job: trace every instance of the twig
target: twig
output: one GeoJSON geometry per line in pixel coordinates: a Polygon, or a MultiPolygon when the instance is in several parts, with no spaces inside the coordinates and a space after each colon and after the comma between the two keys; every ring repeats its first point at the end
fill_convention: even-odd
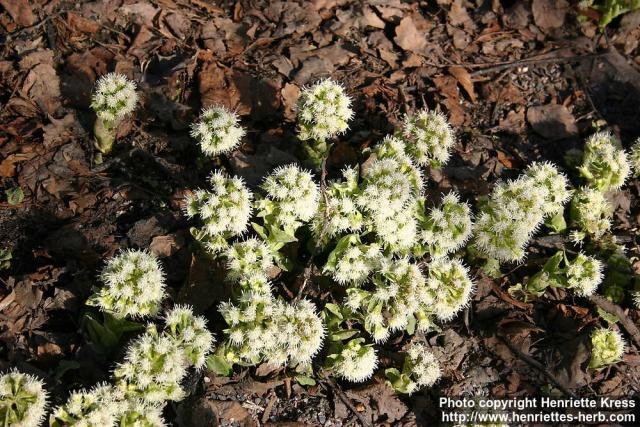
{"type": "Polygon", "coordinates": [[[565,386],[552,374],[539,362],[532,357],[526,354],[521,351],[516,347],[507,339],[501,335],[497,335],[498,339],[504,343],[514,354],[546,376],[556,387],[566,395],[575,399],[576,395],[565,386]]]}
{"type": "Polygon", "coordinates": [[[363,427],[372,427],[372,424],[359,412],[357,410],[351,401],[335,382],[331,379],[321,375],[324,381],[321,381],[320,384],[326,389],[331,389],[332,392],[339,397],[339,398],[358,419],[363,427]]]}
{"type": "Polygon", "coordinates": [[[62,13],[66,13],[66,10],[62,10],[48,16],[39,22],[33,25],[20,29],[20,30],[8,35],[5,40],[6,45],[7,44],[22,34],[30,31],[38,29],[44,25],[52,19],[59,17],[62,13]]]}
{"type": "Polygon", "coordinates": [[[624,312],[618,305],[613,303],[600,295],[592,295],[588,297],[591,302],[610,314],[611,314],[617,317],[624,328],[629,334],[636,345],[640,350],[640,332],[634,323],[624,312]]]}
{"type": "Polygon", "coordinates": [[[271,397],[265,408],[261,418],[262,423],[266,423],[268,421],[273,408],[278,398],[275,393],[272,392],[271,397]]]}
{"type": "Polygon", "coordinates": [[[469,74],[473,77],[488,73],[521,66],[530,65],[538,65],[554,63],[571,62],[582,61],[580,60],[590,59],[606,55],[607,51],[602,53],[596,53],[563,57],[539,58],[530,58],[519,60],[503,63],[498,63],[495,65],[479,69],[469,74]]]}

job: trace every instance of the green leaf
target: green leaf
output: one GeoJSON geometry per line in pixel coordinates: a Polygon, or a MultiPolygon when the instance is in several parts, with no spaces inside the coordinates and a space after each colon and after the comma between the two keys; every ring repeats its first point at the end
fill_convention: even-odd
{"type": "Polygon", "coordinates": [[[138,322],[130,321],[123,318],[121,319],[114,317],[111,313],[103,313],[105,327],[112,331],[119,339],[124,333],[140,331],[145,328],[144,324],[138,322]]]}
{"type": "Polygon", "coordinates": [[[268,240],[268,236],[266,231],[264,227],[256,223],[252,222],[251,224],[253,228],[264,241],[268,240]]]}
{"type": "Polygon", "coordinates": [[[597,311],[599,316],[604,320],[610,324],[614,324],[618,322],[619,318],[616,316],[604,310],[599,307],[597,307],[597,311]]]}
{"type": "Polygon", "coordinates": [[[312,378],[304,375],[297,375],[295,378],[297,382],[301,385],[306,386],[312,386],[316,385],[316,381],[312,378]]]}
{"type": "Polygon", "coordinates": [[[557,233],[561,233],[567,229],[567,224],[564,217],[564,214],[561,212],[548,219],[545,223],[550,229],[557,233]]]}
{"type": "Polygon", "coordinates": [[[358,334],[360,332],[357,330],[342,330],[337,332],[330,335],[330,340],[333,341],[339,341],[348,339],[358,334]]]}
{"type": "Polygon", "coordinates": [[[81,365],[78,361],[74,360],[61,360],[55,370],[54,378],[59,382],[64,374],[68,371],[77,369],[81,367],[81,365]]]}
{"type": "Polygon", "coordinates": [[[409,335],[413,335],[415,332],[417,320],[416,320],[415,316],[411,315],[410,315],[408,319],[408,323],[406,329],[406,330],[409,335]]]}
{"type": "Polygon", "coordinates": [[[269,236],[268,240],[271,242],[282,243],[284,244],[297,241],[296,237],[277,227],[272,225],[266,225],[267,229],[269,232],[269,236]]]}
{"type": "Polygon", "coordinates": [[[20,187],[16,187],[11,189],[5,190],[6,198],[7,196],[7,201],[9,205],[17,205],[23,202],[24,199],[24,195],[23,191],[20,187]]]}
{"type": "Polygon", "coordinates": [[[208,370],[213,372],[221,376],[230,376],[233,371],[232,365],[223,357],[219,355],[215,354],[210,354],[206,359],[206,365],[208,370]]]}
{"type": "Polygon", "coordinates": [[[119,338],[110,329],[106,328],[103,324],[93,317],[90,313],[86,313],[83,318],[82,321],[84,328],[88,335],[90,341],[94,344],[102,348],[102,350],[108,350],[113,348],[118,344],[119,338]]]}
{"type": "Polygon", "coordinates": [[[329,303],[325,304],[325,309],[334,315],[341,320],[342,320],[343,316],[340,307],[336,304],[332,303],[329,303]]]}

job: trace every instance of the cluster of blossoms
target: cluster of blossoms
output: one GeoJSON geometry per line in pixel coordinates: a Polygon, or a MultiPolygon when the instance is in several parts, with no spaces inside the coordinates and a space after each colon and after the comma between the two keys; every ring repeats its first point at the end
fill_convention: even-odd
{"type": "Polygon", "coordinates": [[[238,236],[245,232],[252,213],[252,203],[253,195],[247,188],[241,178],[237,177],[229,178],[217,171],[212,173],[209,179],[211,190],[197,190],[185,200],[185,210],[188,217],[197,217],[203,222],[201,239],[205,243],[210,252],[215,253],[226,247],[226,239],[238,236]]]}
{"type": "Polygon", "coordinates": [[[418,165],[425,166],[429,165],[434,166],[439,166],[447,162],[450,156],[450,151],[454,143],[452,130],[445,116],[440,113],[431,111],[424,110],[415,115],[409,115],[405,116],[402,132],[402,136],[407,140],[407,151],[415,160],[418,165]]]}
{"type": "Polygon", "coordinates": [[[429,265],[429,271],[426,283],[428,289],[431,294],[433,301],[430,305],[430,308],[438,319],[442,321],[446,321],[451,319],[462,309],[467,306],[474,288],[474,284],[469,277],[468,269],[457,259],[438,258],[429,265]]]}
{"type": "Polygon", "coordinates": [[[317,211],[312,221],[312,229],[314,234],[314,238],[321,239],[324,235],[328,238],[332,238],[346,232],[358,232],[364,227],[364,219],[356,198],[359,192],[358,181],[358,174],[356,170],[352,168],[346,168],[342,173],[344,180],[340,181],[331,182],[325,192],[325,196],[320,198],[317,211]]]}
{"type": "Polygon", "coordinates": [[[297,104],[297,115],[299,130],[299,139],[304,140],[312,140],[323,142],[345,132],[348,128],[348,123],[353,116],[350,97],[345,93],[343,86],[327,78],[302,91],[297,104]]]}
{"type": "Polygon", "coordinates": [[[95,125],[94,131],[97,141],[96,147],[103,153],[108,153],[111,149],[115,138],[115,134],[118,126],[122,120],[133,112],[136,106],[138,99],[135,83],[127,79],[124,75],[114,73],[110,73],[101,77],[97,82],[95,90],[92,97],[91,108],[95,111],[97,118],[95,125]]]}
{"type": "Polygon", "coordinates": [[[423,344],[413,343],[407,350],[407,354],[404,361],[403,367],[401,372],[394,368],[387,369],[385,373],[389,383],[395,390],[401,393],[411,394],[424,387],[431,387],[442,375],[439,363],[435,357],[423,344]]]}
{"type": "Polygon", "coordinates": [[[560,287],[570,289],[580,296],[588,296],[593,294],[601,283],[603,278],[603,265],[600,261],[593,257],[579,253],[573,260],[569,260],[563,251],[559,251],[546,262],[542,270],[531,277],[526,286],[527,291],[538,295],[542,295],[547,287],[560,287]]]}
{"type": "Polygon", "coordinates": [[[351,382],[363,382],[370,378],[373,374],[378,364],[378,360],[375,349],[372,344],[365,344],[365,338],[357,338],[349,340],[346,344],[341,344],[339,348],[332,352],[328,357],[329,366],[336,375],[351,382]]]}
{"type": "Polygon", "coordinates": [[[239,145],[242,138],[245,134],[245,130],[238,124],[239,120],[236,114],[228,110],[222,106],[212,106],[202,111],[199,121],[192,125],[191,136],[197,140],[203,153],[210,156],[216,156],[233,150],[239,145]]]}
{"type": "Polygon", "coordinates": [[[4,426],[29,427],[35,427],[39,426],[44,416],[47,402],[47,394],[44,389],[42,381],[31,375],[22,373],[15,369],[0,376],[0,418],[4,426]]]}
{"type": "Polygon", "coordinates": [[[597,369],[620,361],[624,353],[625,343],[620,333],[615,330],[604,328],[599,328],[592,332],[591,338],[592,350],[589,368],[593,369],[597,369]]]}
{"type": "Polygon", "coordinates": [[[134,318],[156,315],[160,309],[160,305],[165,296],[165,283],[163,271],[157,258],[148,251],[136,250],[127,250],[108,261],[101,273],[100,278],[104,285],[93,298],[93,302],[102,310],[110,313],[119,318],[129,317],[134,318]]]}
{"type": "Polygon", "coordinates": [[[457,194],[452,192],[446,195],[443,199],[440,207],[434,207],[421,219],[418,238],[421,244],[424,245],[427,251],[432,257],[436,258],[444,256],[457,250],[463,246],[471,236],[473,226],[470,208],[467,203],[461,202],[457,194]]]}
{"type": "Polygon", "coordinates": [[[551,163],[534,163],[517,179],[499,183],[494,188],[489,199],[482,209],[477,219],[475,234],[475,243],[479,250],[490,257],[502,261],[521,261],[524,257],[527,243],[545,219],[562,211],[563,205],[571,196],[567,179],[551,163]]]}
{"type": "Polygon", "coordinates": [[[374,243],[368,245],[362,243],[357,235],[347,235],[338,242],[330,257],[324,267],[324,272],[330,272],[334,280],[343,285],[355,285],[363,283],[369,276],[380,264],[382,255],[378,244],[374,243]]]}
{"type": "Polygon", "coordinates": [[[273,254],[267,244],[256,238],[248,238],[248,239],[234,243],[225,251],[225,256],[227,260],[227,265],[228,273],[227,278],[232,281],[240,281],[261,276],[265,277],[269,268],[273,266],[273,254]]]}
{"type": "Polygon", "coordinates": [[[577,229],[571,232],[572,240],[578,243],[582,242],[588,237],[595,240],[599,240],[610,230],[613,214],[613,208],[606,198],[604,193],[596,189],[587,187],[583,187],[574,194],[571,202],[570,213],[571,225],[577,229]]]}
{"type": "Polygon", "coordinates": [[[580,173],[588,182],[589,186],[602,191],[613,190],[620,188],[624,183],[630,172],[630,165],[626,154],[616,139],[611,133],[600,132],[591,136],[586,142],[581,166],[579,168],[580,173]]]}
{"type": "Polygon", "coordinates": [[[145,427],[162,427],[166,425],[162,417],[162,406],[151,404],[142,400],[128,399],[122,391],[112,386],[104,384],[96,386],[92,389],[73,392],[68,399],[67,403],[55,409],[51,417],[50,425],[54,427],[71,426],[113,426],[132,427],[136,426],[145,427]]]}
{"type": "Polygon", "coordinates": [[[229,327],[226,331],[229,339],[226,357],[229,361],[255,364],[264,361],[273,366],[283,366],[289,364],[295,366],[301,365],[306,366],[310,365],[312,358],[321,348],[325,332],[323,324],[313,304],[306,300],[291,303],[287,303],[268,294],[244,292],[236,302],[226,302],[220,305],[220,311],[229,327]]]}
{"type": "Polygon", "coordinates": [[[266,193],[265,198],[258,200],[257,204],[259,211],[259,216],[264,217],[266,222],[273,222],[292,235],[299,226],[311,220],[317,211],[319,195],[319,187],[313,180],[312,176],[309,172],[302,170],[295,165],[288,165],[277,169],[265,179],[261,187],[266,193]]]}

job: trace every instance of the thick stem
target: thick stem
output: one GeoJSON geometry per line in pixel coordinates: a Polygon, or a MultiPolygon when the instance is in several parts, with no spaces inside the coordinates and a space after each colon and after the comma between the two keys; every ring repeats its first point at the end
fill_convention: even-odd
{"type": "Polygon", "coordinates": [[[327,157],[331,146],[332,145],[323,140],[321,141],[310,140],[304,142],[304,147],[305,153],[310,164],[316,170],[320,170],[322,165],[323,160],[327,157]]]}
{"type": "Polygon", "coordinates": [[[115,140],[115,136],[116,124],[112,123],[108,123],[97,117],[94,127],[95,146],[100,152],[104,154],[108,154],[112,150],[113,144],[115,140]]]}

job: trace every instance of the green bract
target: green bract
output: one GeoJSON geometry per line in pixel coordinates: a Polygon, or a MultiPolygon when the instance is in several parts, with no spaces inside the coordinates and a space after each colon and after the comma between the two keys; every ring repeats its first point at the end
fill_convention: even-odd
{"type": "Polygon", "coordinates": [[[26,427],[35,427],[39,426],[45,414],[45,410],[47,401],[47,394],[43,387],[43,382],[32,375],[21,373],[15,369],[0,376],[0,419],[3,426],[26,427]]]}

